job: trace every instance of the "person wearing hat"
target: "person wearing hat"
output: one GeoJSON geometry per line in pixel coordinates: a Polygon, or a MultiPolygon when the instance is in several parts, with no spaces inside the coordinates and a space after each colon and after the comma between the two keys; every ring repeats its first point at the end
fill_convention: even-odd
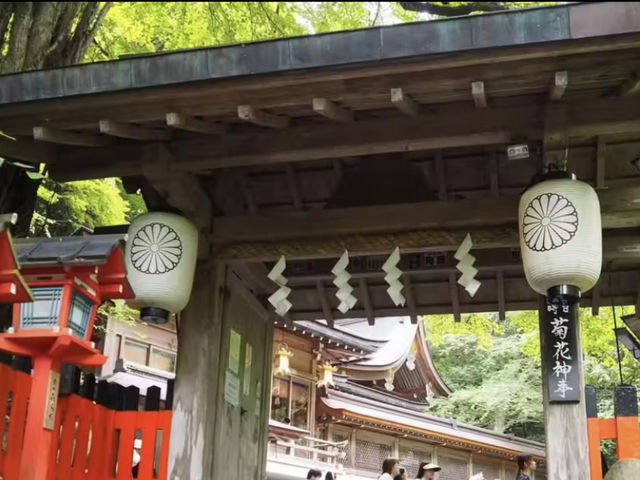
{"type": "Polygon", "coordinates": [[[416,479],[418,480],[422,479],[423,480],[434,480],[436,477],[436,472],[441,471],[441,467],[433,463],[421,462],[416,479]]]}

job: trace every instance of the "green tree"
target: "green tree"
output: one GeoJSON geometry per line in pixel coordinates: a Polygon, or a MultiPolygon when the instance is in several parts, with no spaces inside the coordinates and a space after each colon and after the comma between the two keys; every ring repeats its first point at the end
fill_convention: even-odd
{"type": "Polygon", "coordinates": [[[144,203],[139,195],[126,195],[119,179],[107,179],[71,182],[62,184],[46,178],[38,190],[36,206],[31,226],[31,236],[65,236],[73,234],[83,228],[90,230],[100,226],[120,225],[128,223],[131,219],[145,210],[144,203]]]}
{"type": "MultiPolygon", "coordinates": [[[[495,315],[471,315],[456,323],[451,316],[434,316],[425,318],[434,361],[438,370],[454,392],[449,398],[437,399],[430,408],[430,413],[452,418],[486,428],[544,441],[540,363],[540,350],[537,312],[508,313],[506,321],[500,323],[495,315]]],[[[615,386],[620,383],[618,364],[618,346],[615,338],[613,309],[603,307],[598,316],[592,315],[590,310],[582,309],[580,313],[586,382],[596,387],[599,394],[599,409],[601,416],[613,416],[613,394],[615,386]]],[[[622,345],[620,350],[624,383],[638,385],[640,381],[640,365],[622,345]]],[[[616,308],[619,326],[619,316],[633,311],[632,307],[616,308]]]]}

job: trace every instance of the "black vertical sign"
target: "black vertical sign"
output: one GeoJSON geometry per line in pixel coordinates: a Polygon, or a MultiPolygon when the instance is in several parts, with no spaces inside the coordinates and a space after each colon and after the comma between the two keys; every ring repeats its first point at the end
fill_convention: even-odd
{"type": "Polygon", "coordinates": [[[548,299],[545,303],[545,309],[542,325],[543,346],[544,350],[542,353],[546,367],[546,378],[549,403],[575,403],[580,401],[581,386],[580,381],[578,342],[576,336],[576,323],[578,319],[579,305],[566,303],[550,303],[548,299]]]}

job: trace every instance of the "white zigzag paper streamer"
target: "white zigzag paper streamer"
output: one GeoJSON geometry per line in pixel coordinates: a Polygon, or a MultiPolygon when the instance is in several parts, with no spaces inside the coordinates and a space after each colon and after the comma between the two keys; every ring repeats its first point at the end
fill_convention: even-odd
{"type": "Polygon", "coordinates": [[[341,301],[337,309],[343,314],[353,308],[357,302],[357,298],[352,293],[354,289],[349,283],[351,276],[346,269],[349,263],[348,251],[345,251],[331,271],[335,276],[333,283],[338,289],[335,296],[341,301]]]}
{"type": "Polygon", "coordinates": [[[291,309],[292,305],[287,298],[291,292],[290,288],[286,286],[288,280],[282,275],[286,267],[286,261],[283,255],[274,266],[267,277],[279,286],[278,290],[267,299],[274,306],[276,314],[282,317],[291,309]]]}
{"type": "Polygon", "coordinates": [[[478,271],[473,265],[476,258],[469,253],[473,245],[470,235],[468,233],[454,255],[454,258],[459,261],[456,267],[462,274],[457,283],[464,287],[471,297],[474,296],[481,284],[475,277],[478,271]]]}
{"type": "Polygon", "coordinates": [[[399,279],[402,274],[402,272],[397,266],[400,260],[400,256],[399,247],[398,246],[388,258],[383,265],[382,268],[387,274],[384,279],[389,285],[387,291],[395,306],[404,306],[406,301],[405,297],[401,292],[403,288],[403,284],[399,279]]]}

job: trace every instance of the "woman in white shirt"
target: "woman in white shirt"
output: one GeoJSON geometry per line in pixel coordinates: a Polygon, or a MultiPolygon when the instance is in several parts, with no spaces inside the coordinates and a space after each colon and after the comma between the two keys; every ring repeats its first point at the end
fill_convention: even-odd
{"type": "Polygon", "coordinates": [[[398,459],[385,459],[382,466],[383,471],[381,475],[378,480],[394,480],[394,477],[399,474],[400,467],[398,459]]]}

